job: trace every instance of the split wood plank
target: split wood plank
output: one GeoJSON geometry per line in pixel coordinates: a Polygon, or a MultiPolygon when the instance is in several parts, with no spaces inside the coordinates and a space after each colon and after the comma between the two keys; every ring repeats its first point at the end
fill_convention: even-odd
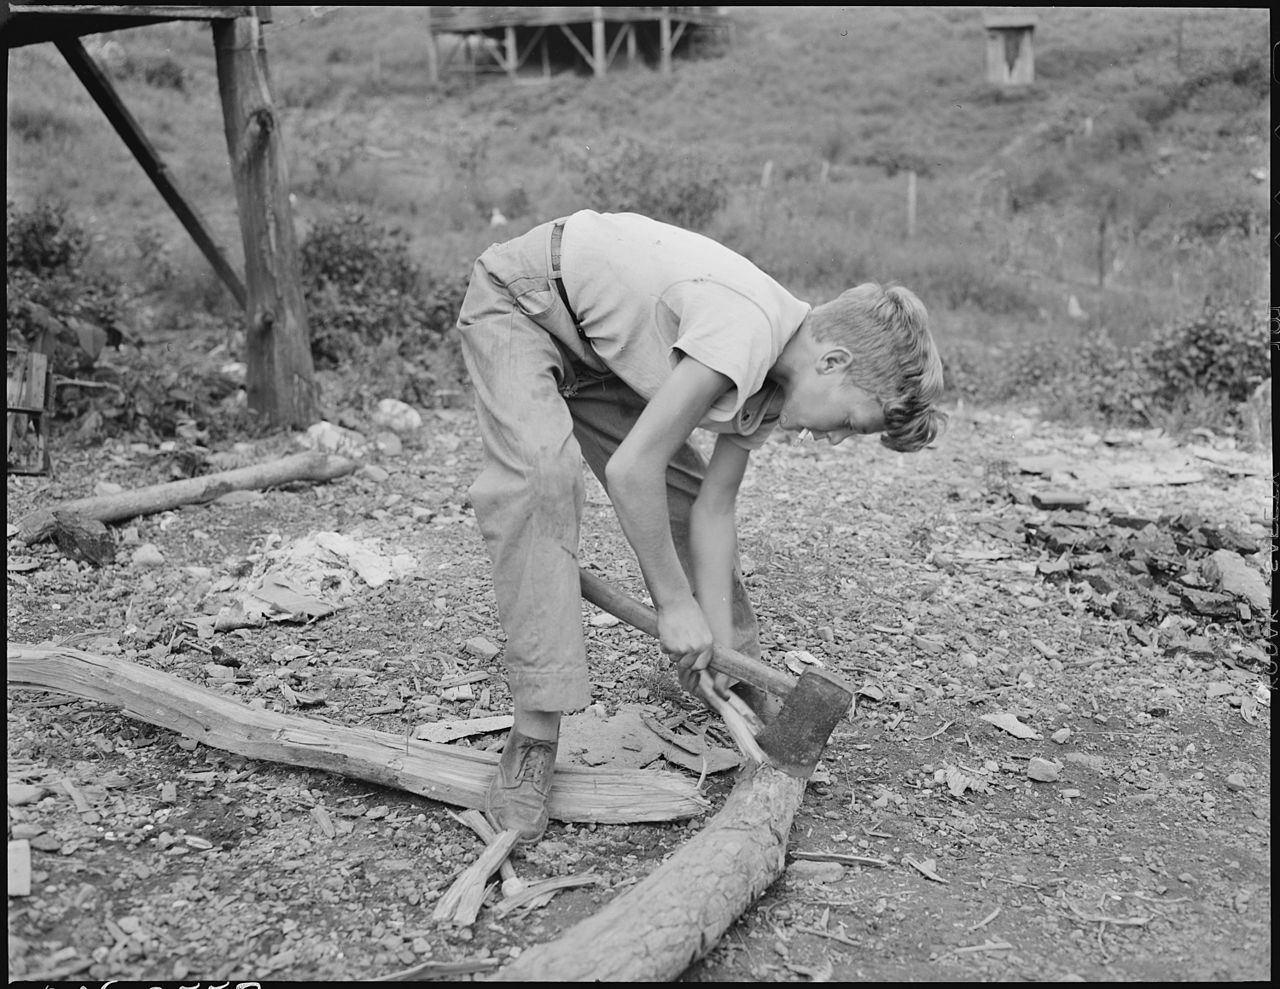
{"type": "Polygon", "coordinates": [[[356,461],[315,451],[306,451],[273,461],[106,495],[87,497],[32,511],[18,521],[17,539],[28,545],[49,538],[56,529],[55,512],[71,513],[102,522],[112,522],[173,509],[182,505],[209,502],[231,491],[261,489],[298,481],[324,482],[352,473],[359,465],[356,461]]]}
{"type": "Polygon", "coordinates": [[[765,764],[746,772],[735,786],[719,814],[648,877],[555,940],[529,948],[489,977],[494,981],[540,981],[553,983],[581,981],[674,981],[689,965],[707,953],[738,916],[779,877],[785,866],[786,845],[794,816],[804,793],[805,783],[765,764]]]}
{"type": "MultiPolygon", "coordinates": [[[[253,709],[214,691],[128,661],[66,647],[7,643],[7,679],[10,686],[53,690],[119,707],[132,717],[179,733],[202,744],[248,757],[327,771],[410,792],[455,806],[483,809],[485,792],[496,771],[499,754],[405,739],[403,734],[332,724],[300,716],[253,709]]],[[[708,805],[691,781],[672,773],[558,766],[549,799],[549,816],[565,822],[631,823],[684,819],[703,813],[708,805]]]]}
{"type": "MultiPolygon", "coordinates": [[[[468,809],[453,817],[475,832],[484,844],[491,844],[498,834],[483,814],[477,810],[468,809]]],[[[508,896],[523,889],[525,885],[518,877],[508,856],[500,864],[503,896],[508,896]]]]}
{"type": "Polygon", "coordinates": [[[520,831],[509,829],[496,834],[492,843],[488,844],[478,858],[465,869],[437,902],[433,911],[433,920],[437,922],[448,922],[460,926],[469,926],[475,923],[485,895],[488,877],[505,862],[520,836],[520,831]]]}

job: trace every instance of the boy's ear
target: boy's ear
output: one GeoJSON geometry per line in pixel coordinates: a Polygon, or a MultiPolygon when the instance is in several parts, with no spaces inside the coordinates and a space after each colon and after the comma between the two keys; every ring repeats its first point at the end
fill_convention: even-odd
{"type": "Polygon", "coordinates": [[[843,372],[851,365],[853,357],[851,351],[842,346],[835,346],[829,348],[822,353],[818,361],[818,371],[823,374],[835,371],[843,372]]]}

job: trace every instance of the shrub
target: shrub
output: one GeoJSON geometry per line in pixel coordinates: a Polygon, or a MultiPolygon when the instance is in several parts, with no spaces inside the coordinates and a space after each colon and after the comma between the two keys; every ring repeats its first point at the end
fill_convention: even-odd
{"type": "Polygon", "coordinates": [[[1245,402],[1257,386],[1271,375],[1268,342],[1268,315],[1257,303],[1235,303],[1217,306],[1207,302],[1201,312],[1158,333],[1145,349],[1144,361],[1154,380],[1154,400],[1170,409],[1178,398],[1194,391],[1220,396],[1233,403],[1245,402]]]}
{"type": "Polygon", "coordinates": [[[49,275],[60,271],[73,273],[81,265],[88,251],[87,237],[82,229],[67,220],[65,204],[46,200],[36,203],[30,210],[21,210],[11,199],[7,205],[6,263],[9,270],[20,269],[35,275],[49,275]]]}
{"type": "Polygon", "coordinates": [[[1261,382],[1271,377],[1266,340],[1266,314],[1258,304],[1206,305],[1200,313],[1172,324],[1141,345],[1129,348],[1118,345],[1104,329],[1077,339],[1029,342],[1004,355],[1003,371],[988,379],[984,397],[998,400],[1017,398],[1036,400],[1052,417],[1084,419],[1122,426],[1161,425],[1171,430],[1200,425],[1229,430],[1238,426],[1239,410],[1261,382]]]}
{"type": "Polygon", "coordinates": [[[695,152],[625,136],[604,150],[581,155],[576,162],[576,180],[591,207],[603,211],[632,211],[694,230],[703,229],[728,200],[728,184],[725,169],[695,152]]]}
{"type": "Polygon", "coordinates": [[[44,199],[29,209],[21,209],[11,200],[7,202],[6,269],[6,320],[9,339],[21,341],[23,346],[35,347],[52,338],[52,364],[55,374],[73,376],[93,366],[104,345],[118,345],[123,338],[125,308],[118,284],[89,266],[89,240],[83,230],[67,218],[65,204],[44,199]]]}
{"type": "Polygon", "coordinates": [[[149,62],[144,67],[142,71],[143,79],[149,86],[162,89],[170,89],[185,93],[187,80],[185,70],[180,63],[169,57],[161,57],[149,62]]]}
{"type": "Polygon", "coordinates": [[[312,355],[319,367],[331,367],[348,362],[373,345],[391,341],[403,350],[434,346],[453,327],[466,285],[466,272],[445,276],[425,277],[411,257],[405,234],[385,228],[360,214],[350,213],[315,224],[301,246],[301,267],[311,333],[312,355]]]}

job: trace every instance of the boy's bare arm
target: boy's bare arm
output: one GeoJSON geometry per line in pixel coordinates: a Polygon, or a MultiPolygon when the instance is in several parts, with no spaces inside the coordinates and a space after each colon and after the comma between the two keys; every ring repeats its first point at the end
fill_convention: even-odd
{"type": "MultiPolygon", "coordinates": [[[[691,512],[690,537],[695,595],[710,625],[715,640],[723,645],[733,646],[733,570],[737,546],[735,510],[737,494],[749,459],[749,451],[723,435],[718,438],[702,485],[691,512]]],[[[728,678],[717,677],[717,686],[723,691],[728,678]]]]}
{"type": "Polygon", "coordinates": [[[661,647],[686,670],[703,668],[710,659],[714,636],[676,554],[667,506],[666,469],[673,455],[682,446],[718,396],[733,386],[731,380],[688,356],[680,361],[666,382],[652,398],[606,467],[607,487],[624,532],[635,551],[659,619],[661,647]]]}

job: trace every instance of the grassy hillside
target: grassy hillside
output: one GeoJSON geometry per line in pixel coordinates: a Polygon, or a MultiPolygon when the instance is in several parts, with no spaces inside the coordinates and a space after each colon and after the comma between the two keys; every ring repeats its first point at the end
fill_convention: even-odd
{"type": "MultiPolygon", "coordinates": [[[[731,7],[735,38],[723,56],[680,61],[669,78],[646,69],[612,71],[603,81],[565,71],[549,81],[450,77],[435,91],[426,82],[422,16],[414,7],[279,8],[266,36],[302,230],[349,207],[406,231],[425,270],[463,278],[475,254],[496,237],[487,220],[497,205],[516,229],[583,205],[612,208],[607,189],[586,195],[582,172],[631,137],[655,146],[672,161],[690,158],[724,176],[729,197],[704,228],[750,256],[800,295],[818,302],[863,279],[897,280],[916,288],[931,308],[945,347],[992,348],[1013,341],[1060,340],[1102,330],[1121,343],[1139,341],[1207,298],[1238,300],[1266,296],[1269,169],[1268,10],[1247,8],[1037,8],[1036,85],[1010,92],[986,84],[981,7],[731,7]],[[919,174],[916,230],[907,232],[907,167],[919,174]]],[[[20,204],[56,196],[69,202],[123,278],[152,279],[161,261],[171,275],[155,300],[207,305],[219,296],[201,259],[50,45],[15,51],[10,59],[8,195],[20,204]]],[[[125,99],[233,256],[240,253],[208,28],[178,23],[88,39],[90,48],[111,68],[125,99]]]]}

